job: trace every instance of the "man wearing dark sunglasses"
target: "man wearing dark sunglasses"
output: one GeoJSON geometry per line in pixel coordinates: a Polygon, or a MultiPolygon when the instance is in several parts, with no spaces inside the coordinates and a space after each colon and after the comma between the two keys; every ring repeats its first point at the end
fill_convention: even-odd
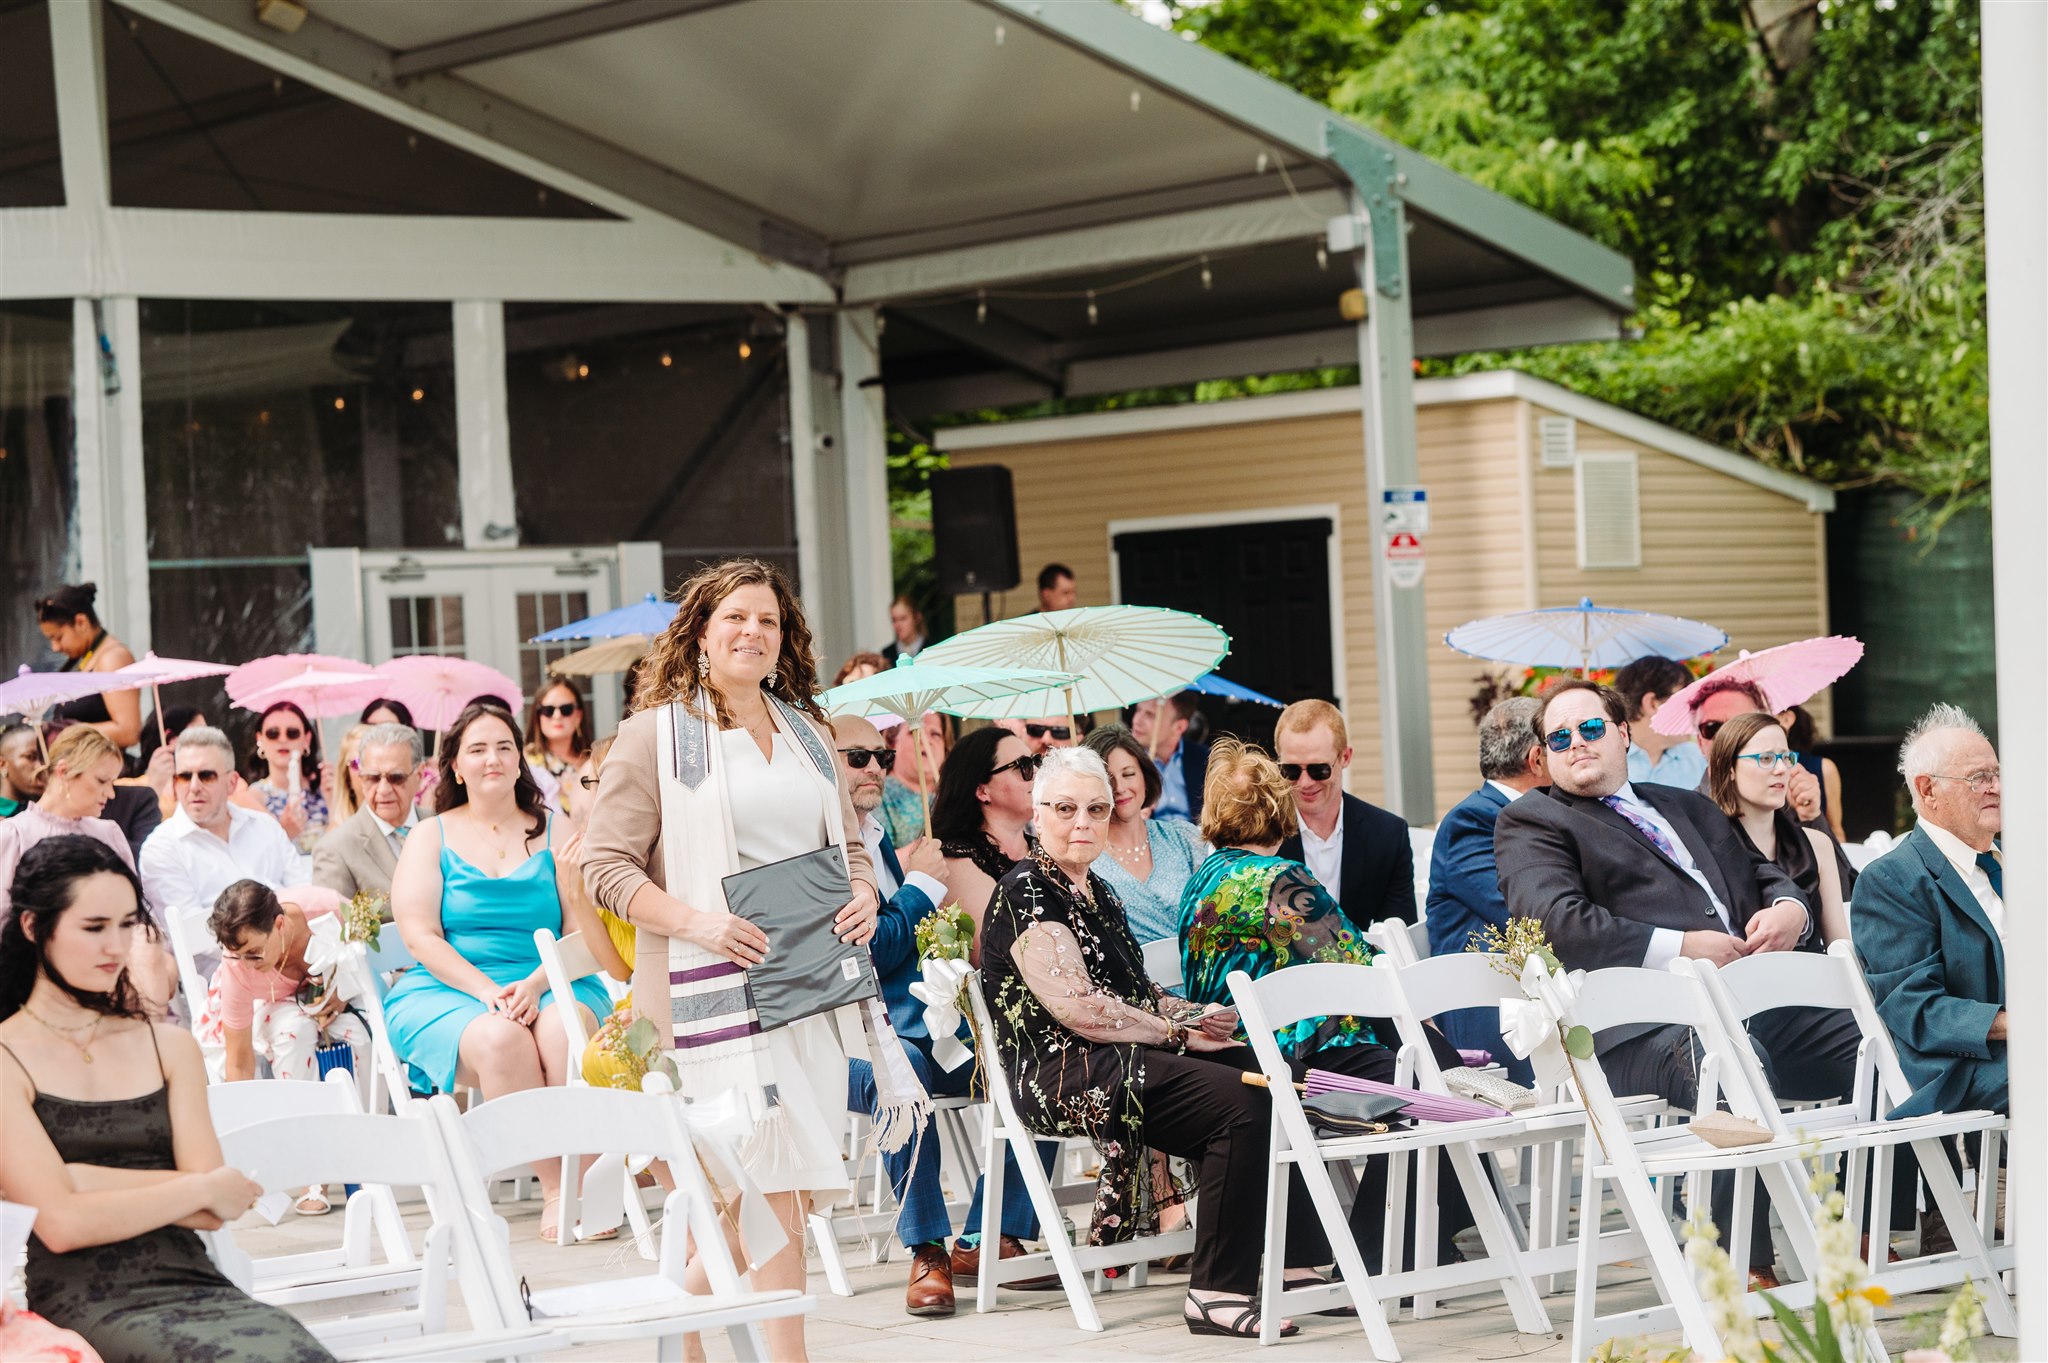
{"type": "Polygon", "coordinates": [[[353,776],[360,791],[361,807],[347,820],[326,832],[312,852],[312,881],[348,898],[365,889],[389,895],[402,844],[417,821],[416,802],[424,774],[423,752],[419,732],[402,724],[375,725],[366,731],[351,762],[353,776]]]}
{"type": "Polygon", "coordinates": [[[996,723],[1024,740],[1034,756],[1041,757],[1053,747],[1072,747],[1077,742],[1073,716],[1047,716],[1029,720],[1007,719],[996,723]]]}
{"type": "Polygon", "coordinates": [[[1413,851],[1406,823],[1395,815],[1343,790],[1343,779],[1352,757],[1344,717],[1337,707],[1324,700],[1304,700],[1286,707],[1276,721],[1274,742],[1281,773],[1292,785],[1301,831],[1283,842],[1278,855],[1302,861],[1337,899],[1346,917],[1361,930],[1390,917],[1410,924],[1417,920],[1413,851]]]}
{"type": "MultiPolygon", "coordinates": [[[[967,1062],[948,1070],[936,1062],[923,1004],[909,990],[922,977],[915,944],[916,924],[952,896],[942,878],[946,861],[937,840],[923,836],[898,852],[878,816],[886,773],[895,754],[867,719],[842,717],[831,721],[840,767],[878,878],[882,902],[870,948],[892,1025],[925,1091],[936,1096],[967,1096],[977,1067],[967,1062]]],[[[955,1311],[954,1262],[945,1242],[954,1232],[941,1184],[940,1151],[935,1122],[928,1116],[921,1138],[881,1157],[899,1205],[897,1230],[910,1259],[905,1311],[914,1316],[951,1316],[955,1311]]],[[[1011,1154],[1002,1221],[1005,1238],[1035,1239],[1039,1230],[1011,1154]]],[[[880,1100],[871,1064],[859,1059],[849,1061],[848,1109],[873,1114],[880,1100]]],[[[978,1181],[963,1230],[978,1233],[983,1187],[978,1181]]],[[[972,1043],[964,1017],[954,1039],[972,1043]]]]}
{"type": "MultiPolygon", "coordinates": [[[[1575,679],[1551,691],[1539,722],[1551,784],[1545,796],[1514,800],[1499,813],[1495,841],[1501,888],[1511,915],[1539,920],[1565,970],[1640,967],[1662,970],[1680,955],[1726,964],[1749,954],[1793,949],[1815,930],[1807,905],[1787,873],[1741,840],[1717,806],[1696,792],[1628,781],[1626,710],[1614,690],[1575,679]]],[[[1774,1090],[1782,1099],[1846,1099],[1852,1090],[1860,1031],[1846,1011],[1804,1007],[1790,1000],[1753,1018],[1749,1031],[1774,1090]]],[[[1616,1093],[1654,1093],[1689,1111],[1698,1099],[1698,1047],[1689,1028],[1651,1025],[1612,1028],[1595,1036],[1602,1065],[1616,1093]]],[[[1751,1285],[1775,1286],[1768,1214],[1760,1204],[1751,1245],[1751,1285]]],[[[1713,1192],[1715,1224],[1731,1226],[1733,1180],[1717,1175],[1713,1192]]]]}

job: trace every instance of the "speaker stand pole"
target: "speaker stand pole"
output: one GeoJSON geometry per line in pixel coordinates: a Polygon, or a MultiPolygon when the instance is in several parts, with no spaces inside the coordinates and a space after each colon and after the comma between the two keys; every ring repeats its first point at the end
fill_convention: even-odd
{"type": "Polygon", "coordinates": [[[981,601],[984,624],[992,623],[991,604],[991,592],[984,590],[981,594],[981,601]]]}

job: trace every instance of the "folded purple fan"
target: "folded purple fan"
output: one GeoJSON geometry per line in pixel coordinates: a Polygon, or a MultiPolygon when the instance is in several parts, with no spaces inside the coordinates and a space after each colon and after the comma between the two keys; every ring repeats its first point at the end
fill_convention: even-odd
{"type": "Polygon", "coordinates": [[[1318,1069],[1310,1069],[1307,1074],[1304,1087],[1307,1096],[1333,1092],[1346,1092],[1397,1097],[1405,1100],[1404,1114],[1417,1120],[1447,1122],[1495,1119],[1510,1115],[1506,1110],[1459,1097],[1430,1093],[1387,1083],[1352,1077],[1318,1069]]]}

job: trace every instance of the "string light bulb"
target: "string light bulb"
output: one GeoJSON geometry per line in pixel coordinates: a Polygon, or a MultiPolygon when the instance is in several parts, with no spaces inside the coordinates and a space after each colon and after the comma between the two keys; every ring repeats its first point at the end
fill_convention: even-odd
{"type": "Polygon", "coordinates": [[[1262,149],[1258,154],[1255,163],[1256,173],[1262,175],[1267,172],[1269,165],[1269,153],[1262,149]]]}
{"type": "Polygon", "coordinates": [[[1329,258],[1326,246],[1322,244],[1318,244],[1315,255],[1318,269],[1322,271],[1327,271],[1329,258]]]}
{"type": "Polygon", "coordinates": [[[738,348],[738,354],[740,359],[744,361],[750,358],[752,353],[752,349],[750,344],[746,339],[742,339],[739,343],[738,348]]]}
{"type": "Polygon", "coordinates": [[[576,377],[579,379],[587,379],[590,374],[590,369],[587,363],[579,363],[576,370],[576,377]]]}
{"type": "Polygon", "coordinates": [[[672,353],[665,351],[661,353],[659,362],[663,368],[672,367],[673,363],[672,353]]]}
{"type": "Polygon", "coordinates": [[[986,289],[977,290],[976,321],[978,325],[985,324],[987,319],[988,311],[986,289]]]}
{"type": "Polygon", "coordinates": [[[344,410],[346,406],[346,402],[345,398],[337,396],[333,402],[334,409],[338,411],[344,410]]]}
{"type": "Polygon", "coordinates": [[[1089,289],[1086,294],[1087,304],[1087,316],[1089,324],[1093,326],[1099,324],[1099,312],[1097,304],[1095,290],[1089,289]]]}
{"type": "Polygon", "coordinates": [[[1200,258],[1200,277],[1201,287],[1206,291],[1211,290],[1213,285],[1213,276],[1208,257],[1204,254],[1200,258]]]}
{"type": "Polygon", "coordinates": [[[887,326],[886,314],[878,310],[875,315],[875,332],[878,339],[885,334],[887,326]]]}
{"type": "Polygon", "coordinates": [[[411,399],[416,402],[422,401],[425,395],[424,390],[420,388],[414,388],[411,393],[411,399]]]}

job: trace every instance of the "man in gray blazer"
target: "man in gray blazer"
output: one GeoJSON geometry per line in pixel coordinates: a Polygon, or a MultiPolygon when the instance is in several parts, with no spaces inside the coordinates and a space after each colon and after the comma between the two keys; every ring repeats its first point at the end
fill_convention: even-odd
{"type": "Polygon", "coordinates": [[[417,731],[402,724],[384,724],[371,727],[364,735],[352,764],[364,803],[349,819],[331,828],[316,844],[312,854],[312,881],[348,899],[364,889],[389,895],[400,848],[417,819],[415,802],[422,776],[423,748],[417,731]]]}

